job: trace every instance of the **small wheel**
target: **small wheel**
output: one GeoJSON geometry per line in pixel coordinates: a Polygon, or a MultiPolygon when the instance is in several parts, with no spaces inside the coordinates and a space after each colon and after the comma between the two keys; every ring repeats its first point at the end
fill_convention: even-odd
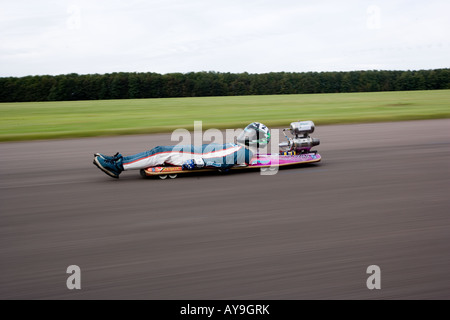
{"type": "Polygon", "coordinates": [[[158,175],[159,179],[163,180],[167,178],[169,176],[167,175],[158,175]]]}
{"type": "Polygon", "coordinates": [[[261,171],[264,172],[272,171],[276,171],[278,170],[278,166],[268,166],[270,167],[265,167],[261,168],[261,171]]]}
{"type": "Polygon", "coordinates": [[[173,174],[169,175],[170,180],[171,179],[173,179],[177,178],[177,174],[173,174]]]}

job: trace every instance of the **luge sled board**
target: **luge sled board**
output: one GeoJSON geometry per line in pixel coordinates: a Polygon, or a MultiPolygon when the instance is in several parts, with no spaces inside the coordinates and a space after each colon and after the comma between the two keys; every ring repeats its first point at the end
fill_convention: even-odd
{"type": "MultiPolygon", "coordinates": [[[[308,154],[290,155],[260,155],[256,157],[253,157],[248,166],[233,166],[230,170],[265,168],[273,166],[281,167],[284,166],[292,166],[301,164],[312,163],[321,161],[321,157],[320,154],[314,153],[306,153],[308,154]]],[[[179,174],[198,172],[203,172],[220,171],[220,168],[208,168],[189,170],[183,170],[181,166],[159,166],[155,167],[151,167],[141,170],[141,175],[144,177],[155,176],[175,178],[179,174]]]]}

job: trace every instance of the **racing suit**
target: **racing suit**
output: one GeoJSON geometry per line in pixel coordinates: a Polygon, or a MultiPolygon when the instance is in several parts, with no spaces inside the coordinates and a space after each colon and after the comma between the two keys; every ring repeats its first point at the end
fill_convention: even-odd
{"type": "Polygon", "coordinates": [[[252,151],[240,145],[232,143],[222,144],[216,144],[205,144],[201,146],[188,145],[180,146],[159,146],[147,151],[135,155],[123,157],[123,166],[124,170],[144,169],[150,167],[166,165],[181,166],[188,160],[192,159],[197,163],[204,163],[204,167],[213,167],[223,169],[227,169],[237,165],[248,165],[253,155],[252,151]]]}

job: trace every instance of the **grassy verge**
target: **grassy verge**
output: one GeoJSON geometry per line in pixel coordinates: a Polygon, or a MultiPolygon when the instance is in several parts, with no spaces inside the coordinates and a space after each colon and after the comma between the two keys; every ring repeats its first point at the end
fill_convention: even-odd
{"type": "Polygon", "coordinates": [[[329,94],[254,96],[183,98],[126,100],[20,103],[0,103],[0,141],[8,141],[129,134],[163,132],[169,132],[177,128],[192,129],[194,120],[203,120],[203,129],[212,128],[229,128],[242,127],[253,121],[260,121],[269,126],[282,126],[296,120],[313,120],[318,125],[340,123],[351,123],[427,119],[450,118],[450,89],[436,91],[420,91],[329,94]]]}

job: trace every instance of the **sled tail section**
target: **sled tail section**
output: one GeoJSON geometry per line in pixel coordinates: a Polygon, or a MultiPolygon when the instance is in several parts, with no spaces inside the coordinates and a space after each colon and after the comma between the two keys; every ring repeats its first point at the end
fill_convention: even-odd
{"type": "MultiPolygon", "coordinates": [[[[318,162],[321,161],[321,156],[316,153],[307,153],[309,154],[289,155],[261,155],[252,158],[248,166],[236,166],[231,168],[231,170],[265,168],[273,166],[283,167],[288,166],[293,166],[302,164],[318,162]]],[[[179,174],[198,172],[206,172],[221,171],[217,168],[207,168],[191,170],[183,170],[181,166],[161,166],[157,167],[152,167],[141,170],[141,176],[175,176],[179,174]]]]}
{"type": "Polygon", "coordinates": [[[262,167],[279,166],[283,166],[296,165],[306,163],[318,162],[321,160],[321,156],[316,153],[306,153],[308,154],[290,155],[261,155],[257,157],[252,158],[250,162],[249,167],[262,167]]]}

